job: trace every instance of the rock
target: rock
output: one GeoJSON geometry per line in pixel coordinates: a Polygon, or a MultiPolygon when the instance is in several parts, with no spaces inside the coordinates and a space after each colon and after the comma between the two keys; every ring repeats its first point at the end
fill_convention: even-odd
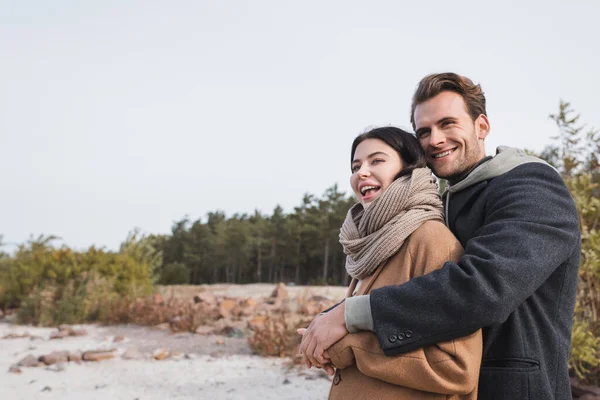
{"type": "Polygon", "coordinates": [[[144,356],[139,350],[135,349],[129,349],[123,354],[122,358],[128,360],[137,360],[142,359],[145,357],[144,356]]]}
{"type": "Polygon", "coordinates": [[[204,325],[196,328],[195,331],[196,334],[206,335],[214,333],[215,329],[215,328],[211,326],[204,325]]]}
{"type": "Polygon", "coordinates": [[[222,300],[219,306],[219,311],[222,318],[229,318],[233,315],[233,311],[237,304],[237,301],[234,299],[225,299],[223,300],[222,300]]]}
{"type": "Polygon", "coordinates": [[[154,329],[165,330],[170,330],[170,324],[168,323],[163,323],[156,325],[153,327],[154,329]]]}
{"type": "Polygon", "coordinates": [[[231,327],[226,327],[223,332],[227,337],[242,338],[246,336],[244,331],[241,329],[235,327],[229,326],[231,327]]]}
{"type": "Polygon", "coordinates": [[[224,340],[220,339],[218,339],[215,343],[218,345],[222,345],[224,344],[224,340]]]}
{"type": "Polygon", "coordinates": [[[52,391],[52,388],[48,386],[45,386],[42,390],[42,392],[47,392],[52,391]]]}
{"type": "Polygon", "coordinates": [[[280,282],[276,287],[272,293],[271,296],[273,298],[279,299],[281,300],[289,298],[288,293],[286,287],[284,283],[280,282]]]}
{"type": "Polygon", "coordinates": [[[11,333],[6,335],[1,339],[15,339],[26,338],[30,337],[30,334],[26,332],[24,333],[11,333]]]}
{"type": "Polygon", "coordinates": [[[70,331],[70,336],[87,336],[88,334],[88,332],[84,329],[75,329],[70,331]]]}
{"type": "Polygon", "coordinates": [[[79,363],[82,362],[82,356],[83,356],[82,352],[76,351],[74,352],[70,352],[68,355],[68,361],[71,362],[79,363]]]}
{"type": "Polygon", "coordinates": [[[152,355],[155,360],[162,360],[168,357],[169,356],[169,352],[164,348],[159,348],[154,351],[152,355]]]}
{"type": "Polygon", "coordinates": [[[4,313],[2,309],[0,309],[0,319],[3,319],[4,317],[4,313]]]}
{"type": "Polygon", "coordinates": [[[37,357],[36,357],[32,355],[28,355],[17,363],[16,365],[20,367],[37,367],[39,362],[37,357]]]}
{"type": "Polygon", "coordinates": [[[125,336],[121,335],[120,335],[113,337],[113,343],[117,343],[124,342],[125,340],[125,336]]]}
{"type": "Polygon", "coordinates": [[[285,378],[283,382],[283,384],[290,384],[291,383],[288,378],[285,378]]]}
{"type": "Polygon", "coordinates": [[[52,365],[58,363],[64,363],[68,362],[68,358],[69,354],[67,351],[55,351],[45,355],[39,357],[39,361],[44,363],[46,365],[52,365]]]}
{"type": "Polygon", "coordinates": [[[66,331],[70,333],[73,329],[71,325],[64,324],[60,324],[57,329],[58,329],[59,333],[60,332],[66,331]]]}
{"type": "Polygon", "coordinates": [[[237,316],[249,316],[254,314],[256,309],[259,304],[256,300],[252,298],[248,298],[239,302],[235,308],[233,313],[237,316]]]}
{"type": "Polygon", "coordinates": [[[69,336],[70,332],[71,331],[64,330],[62,331],[52,332],[49,338],[50,340],[61,339],[62,339],[69,336]]]}
{"type": "Polygon", "coordinates": [[[10,373],[14,373],[18,374],[22,373],[21,367],[20,369],[17,365],[12,365],[11,367],[10,365],[8,372],[10,373]]]}
{"type": "Polygon", "coordinates": [[[113,349],[109,350],[99,350],[87,351],[83,353],[82,357],[83,361],[100,361],[110,359],[115,357],[117,352],[113,349]]]}
{"type": "Polygon", "coordinates": [[[203,293],[200,293],[195,295],[193,298],[194,303],[203,303],[210,306],[216,306],[217,304],[217,300],[215,296],[211,293],[207,292],[203,293]]]}
{"type": "Polygon", "coordinates": [[[179,352],[174,352],[170,354],[169,358],[174,360],[178,361],[184,358],[185,355],[183,353],[179,352]]]}

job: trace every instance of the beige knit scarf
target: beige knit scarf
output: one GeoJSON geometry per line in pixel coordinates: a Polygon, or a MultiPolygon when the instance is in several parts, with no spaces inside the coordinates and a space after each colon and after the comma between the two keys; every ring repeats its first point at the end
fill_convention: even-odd
{"type": "Polygon", "coordinates": [[[438,220],[443,222],[442,204],[437,189],[435,179],[428,168],[417,168],[411,174],[395,180],[382,195],[378,198],[365,210],[359,202],[349,210],[340,232],[340,241],[347,256],[346,263],[346,270],[352,278],[363,279],[373,273],[378,266],[396,253],[409,235],[413,232],[424,222],[428,220],[438,220]]]}

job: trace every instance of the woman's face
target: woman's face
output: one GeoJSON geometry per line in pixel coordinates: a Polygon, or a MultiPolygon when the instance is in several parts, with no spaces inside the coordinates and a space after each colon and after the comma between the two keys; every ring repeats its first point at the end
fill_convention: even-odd
{"type": "Polygon", "coordinates": [[[360,203],[366,208],[388,188],[403,167],[402,161],[398,153],[390,146],[378,139],[369,138],[363,141],[356,148],[351,166],[352,173],[350,181],[353,190],[360,203]]]}

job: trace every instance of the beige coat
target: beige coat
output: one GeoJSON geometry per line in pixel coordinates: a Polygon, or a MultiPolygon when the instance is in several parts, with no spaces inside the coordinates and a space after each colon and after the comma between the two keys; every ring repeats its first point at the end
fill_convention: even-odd
{"type": "MultiPolygon", "coordinates": [[[[385,356],[374,333],[365,331],[347,335],[327,350],[336,371],[329,395],[329,399],[367,399],[371,400],[398,399],[422,399],[469,400],[477,398],[477,386],[482,353],[482,337],[480,330],[469,336],[391,357],[385,356]]],[[[414,277],[426,274],[442,267],[445,261],[458,260],[463,251],[461,245],[447,228],[439,221],[427,221],[409,236],[397,254],[377,268],[372,275],[364,279],[356,295],[368,294],[374,289],[389,285],[402,284],[414,277]]],[[[347,296],[351,295],[358,282],[353,278],[347,296]]],[[[408,336],[412,333],[408,329],[404,334],[408,336]]]]}

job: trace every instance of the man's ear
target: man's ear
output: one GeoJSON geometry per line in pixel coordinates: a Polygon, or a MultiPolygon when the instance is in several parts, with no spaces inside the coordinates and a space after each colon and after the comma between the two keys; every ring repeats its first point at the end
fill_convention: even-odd
{"type": "Polygon", "coordinates": [[[475,127],[478,139],[480,140],[484,140],[487,136],[489,133],[491,128],[490,125],[489,121],[486,115],[482,114],[481,113],[475,121],[475,127]]]}

